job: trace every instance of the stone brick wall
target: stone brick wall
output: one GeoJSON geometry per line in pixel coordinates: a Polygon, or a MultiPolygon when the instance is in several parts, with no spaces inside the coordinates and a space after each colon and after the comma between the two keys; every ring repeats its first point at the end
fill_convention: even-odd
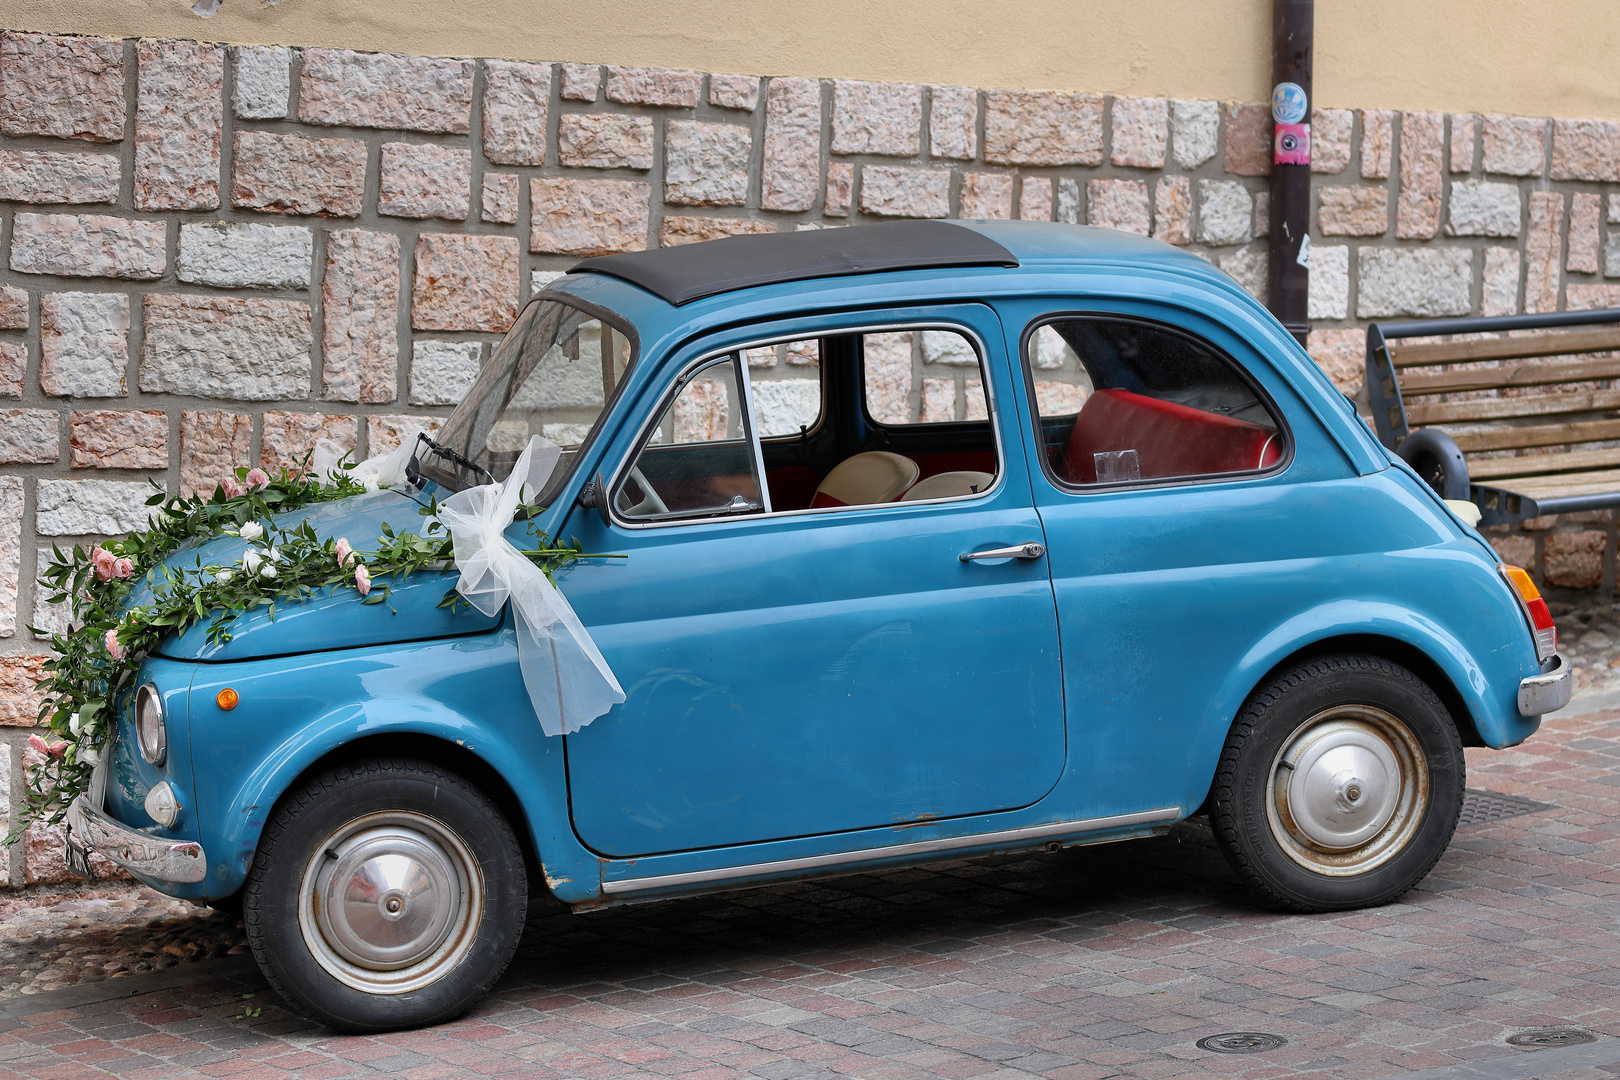
{"type": "MultiPolygon", "coordinates": [[[[403,428],[445,417],[525,298],[581,256],[728,236],[915,216],[1059,219],[1148,234],[1199,252],[1263,295],[1269,120],[1263,105],[538,63],[0,33],[0,455],[0,821],[22,786],[22,761],[42,643],[27,628],[61,626],[62,614],[42,605],[32,579],[49,546],[120,533],[142,522],[148,479],[179,490],[208,489],[232,463],[291,463],[323,435],[370,455],[397,445],[403,428]]],[[[1363,325],[1367,318],[1549,310],[1620,303],[1620,143],[1615,121],[1317,109],[1310,351],[1343,388],[1359,393],[1363,325]]],[[[1614,521],[1607,515],[1577,522],[1538,522],[1497,539],[1509,556],[1541,565],[1550,584],[1614,587],[1614,521]]],[[[10,854],[0,882],[44,881],[60,874],[54,838],[42,832],[10,854]]]]}

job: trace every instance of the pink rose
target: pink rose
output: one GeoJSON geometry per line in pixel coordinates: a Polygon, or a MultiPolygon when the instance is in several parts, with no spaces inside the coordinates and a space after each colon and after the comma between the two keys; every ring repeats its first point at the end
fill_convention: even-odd
{"type": "Polygon", "coordinates": [[[256,491],[261,491],[268,487],[270,479],[267,473],[259,468],[253,468],[246,473],[245,480],[247,485],[256,491]]]}
{"type": "Polygon", "coordinates": [[[371,589],[371,581],[368,569],[363,563],[356,567],[354,576],[357,589],[362,597],[367,596],[371,589]]]}
{"type": "Polygon", "coordinates": [[[117,557],[110,552],[98,546],[90,553],[95,576],[102,581],[108,580],[115,575],[117,557]]]}
{"type": "Polygon", "coordinates": [[[134,565],[132,560],[126,557],[117,559],[114,565],[113,576],[120,579],[126,579],[132,576],[134,571],[134,565]]]}
{"type": "Polygon", "coordinates": [[[51,756],[61,756],[71,744],[63,739],[48,743],[37,734],[30,734],[28,741],[31,748],[42,755],[51,756]]]}
{"type": "Polygon", "coordinates": [[[353,558],[353,550],[346,538],[339,538],[335,545],[335,554],[340,567],[347,567],[353,558]]]}
{"type": "Polygon", "coordinates": [[[121,661],[125,655],[124,649],[118,641],[116,629],[109,629],[104,638],[104,644],[108,652],[115,661],[121,661]]]}
{"type": "Polygon", "coordinates": [[[241,486],[233,477],[227,476],[221,480],[221,485],[227,498],[236,498],[240,497],[246,493],[246,489],[241,486]]]}

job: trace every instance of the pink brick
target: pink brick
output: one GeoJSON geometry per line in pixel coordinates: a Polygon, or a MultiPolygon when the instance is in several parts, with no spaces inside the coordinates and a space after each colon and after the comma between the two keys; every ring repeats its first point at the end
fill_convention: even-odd
{"type": "Polygon", "coordinates": [[[457,134],[469,133],[474,64],[473,60],[365,53],[325,48],[303,49],[299,99],[299,118],[307,123],[457,134]]]}
{"type": "Polygon", "coordinates": [[[1317,227],[1323,235],[1341,235],[1372,236],[1381,235],[1388,229],[1388,213],[1389,195],[1387,189],[1380,187],[1345,186],[1319,188],[1318,193],[1317,227]]]}
{"type": "Polygon", "coordinates": [[[367,152],[364,142],[339,139],[316,139],[243,130],[234,137],[232,206],[271,212],[348,217],[360,215],[365,187],[367,152]]]}
{"type": "Polygon", "coordinates": [[[1596,273],[1599,269],[1599,224],[1602,196],[1596,193],[1578,192],[1573,195],[1570,218],[1565,269],[1573,272],[1596,273]]]}
{"type": "Polygon", "coordinates": [[[920,152],[921,110],[921,87],[917,85],[838,80],[834,83],[832,118],[832,151],[841,154],[873,154],[911,157],[920,152]]]}
{"type": "Polygon", "coordinates": [[[358,423],[356,416],[278,411],[271,411],[264,414],[259,465],[272,473],[284,468],[297,473],[319,439],[327,439],[352,452],[357,445],[358,423]]]}
{"type": "Polygon", "coordinates": [[[930,89],[929,141],[931,156],[938,158],[970,160],[977,155],[978,147],[977,123],[978,103],[978,91],[972,88],[951,86],[935,86],[930,89]]]}
{"type": "Polygon", "coordinates": [[[159,221],[131,220],[114,216],[16,213],[13,224],[10,260],[10,269],[25,273],[152,280],[161,276],[166,265],[165,225],[159,221]]]}
{"type": "Polygon", "coordinates": [[[0,398],[16,399],[22,396],[27,363],[27,347],[23,342],[0,341],[0,398]]]}
{"type": "Polygon", "coordinates": [[[55,464],[59,456],[59,417],[56,412],[48,410],[10,408],[0,410],[0,464],[55,464]]]}
{"type": "Polygon", "coordinates": [[[1100,179],[1087,181],[1087,220],[1090,225],[1148,236],[1150,231],[1148,187],[1144,181],[1100,179]]]}
{"type": "Polygon", "coordinates": [[[1360,170],[1363,179],[1382,179],[1390,176],[1393,145],[1393,126],[1395,114],[1393,110],[1361,110],[1361,120],[1362,124],[1360,170]]]}
{"type": "Polygon", "coordinates": [[[29,327],[28,295],[24,290],[9,286],[0,286],[0,329],[25,330],[29,327]]]}
{"type": "Polygon", "coordinates": [[[114,155],[25,150],[21,151],[0,150],[0,200],[34,203],[111,203],[117,200],[120,174],[120,160],[114,155]]]}
{"type": "Polygon", "coordinates": [[[709,79],[709,101],[711,105],[724,108],[751,111],[757,107],[760,90],[760,80],[754,76],[726,74],[710,74],[709,79]]]}
{"type": "Polygon", "coordinates": [[[951,175],[950,171],[867,165],[862,170],[861,209],[865,213],[887,216],[941,218],[949,215],[949,191],[951,175]]]}
{"type": "Polygon", "coordinates": [[[752,131],[740,125],[669,120],[665,126],[664,152],[665,158],[665,202],[686,205],[743,205],[748,197],[749,165],[752,149],[752,131]]]}
{"type": "Polygon", "coordinates": [[[133,181],[134,208],[147,211],[214,209],[220,205],[219,182],[223,111],[222,93],[224,49],[189,41],[142,41],[137,49],[139,75],[133,181]]]}
{"type": "Polygon", "coordinates": [[[1577,180],[1597,182],[1620,182],[1620,122],[1609,120],[1581,119],[1559,119],[1553,121],[1553,137],[1550,176],[1555,180],[1577,180]]]}
{"type": "Polygon", "coordinates": [[[671,247],[737,235],[774,233],[778,231],[774,222],[736,218],[685,216],[666,216],[660,226],[659,247],[671,247]]]}
{"type": "Polygon", "coordinates": [[[631,104],[692,108],[697,105],[703,77],[698,72],[654,68],[610,67],[607,74],[606,95],[610,101],[631,104]]]}
{"type": "Polygon", "coordinates": [[[1432,239],[1439,234],[1441,199],[1443,183],[1444,115],[1438,112],[1408,112],[1402,114],[1400,142],[1400,188],[1397,200],[1397,237],[1405,239],[1432,239]]]}
{"type": "Polygon", "coordinates": [[[1004,174],[968,173],[963,176],[959,189],[957,217],[964,219],[1012,219],[1014,176],[1004,174]]]}
{"type": "Polygon", "coordinates": [[[160,411],[112,410],[75,411],[70,414],[70,432],[71,468],[118,468],[160,470],[167,468],[169,459],[168,447],[169,425],[167,414],[160,411]]]}
{"type": "Polygon", "coordinates": [[[1062,93],[1053,91],[997,90],[986,92],[984,151],[986,161],[999,164],[1054,165],[1100,165],[1103,159],[1103,100],[1095,95],[1062,93]]]}
{"type": "Polygon", "coordinates": [[[1610,282],[1600,283],[1569,283],[1566,287],[1567,310],[1589,310],[1620,307],[1620,283],[1610,282]]]}
{"type": "Polygon", "coordinates": [[[515,237],[426,233],[419,236],[415,250],[415,270],[412,293],[412,325],[415,329],[502,332],[508,329],[516,316],[519,291],[519,248],[515,237]]]}
{"type": "Polygon", "coordinates": [[[566,114],[560,120],[558,139],[559,160],[563,165],[577,167],[651,169],[653,162],[653,123],[648,117],[598,113],[566,114]]]}
{"type": "Polygon", "coordinates": [[[1332,174],[1343,172],[1350,163],[1354,112],[1346,109],[1324,109],[1312,108],[1311,169],[1313,173],[1332,174]]]}
{"type": "Polygon", "coordinates": [[[1019,204],[1019,218],[1025,220],[1051,221],[1053,212],[1053,185],[1050,178],[1025,176],[1021,181],[1019,204]]]}
{"type": "Polygon", "coordinates": [[[1239,175],[1258,176],[1269,174],[1272,161],[1272,125],[1269,108],[1263,105],[1226,102],[1222,104],[1222,112],[1225,123],[1225,152],[1224,167],[1227,172],[1239,175]]]}
{"type": "Polygon", "coordinates": [[[820,84],[813,79],[773,78],[767,90],[765,142],[763,154],[762,205],[766,210],[803,211],[813,207],[819,194],[820,166],[821,96],[820,84]]]}
{"type": "Polygon", "coordinates": [[[828,165],[826,191],[823,209],[823,215],[831,217],[847,217],[850,211],[853,185],[853,166],[847,163],[833,162],[828,165]]]}
{"type": "Polygon", "coordinates": [[[1448,115],[1449,135],[1448,148],[1449,172],[1456,174],[1466,174],[1471,172],[1479,139],[1480,116],[1471,114],[1454,113],[1448,115]]]}
{"type": "Polygon", "coordinates": [[[485,173],[482,180],[481,219],[486,222],[506,224],[513,224],[517,221],[519,190],[519,179],[515,174],[485,173]]]}
{"type": "Polygon", "coordinates": [[[43,665],[47,657],[39,656],[0,656],[0,726],[12,726],[29,727],[35,725],[42,697],[35,685],[44,674],[43,665]]]}
{"type": "Polygon", "coordinates": [[[1153,237],[1172,244],[1185,245],[1191,242],[1191,183],[1189,177],[1161,177],[1156,181],[1154,213],[1153,237]]]}
{"type": "Polygon", "coordinates": [[[239,466],[251,464],[252,416],[215,410],[181,412],[179,448],[180,487],[183,495],[199,494],[209,498],[222,479],[239,466]]]}
{"type": "Polygon", "coordinates": [[[366,416],[367,456],[373,456],[397,449],[405,437],[413,430],[420,429],[431,436],[437,432],[442,424],[442,419],[433,417],[401,414],[366,416]]]}
{"type": "Polygon", "coordinates": [[[385,143],[381,146],[378,214],[411,218],[437,218],[458,221],[466,220],[470,208],[471,152],[464,148],[431,144],[385,143]]]}
{"type": "Polygon", "coordinates": [[[542,165],[544,160],[551,76],[550,65],[484,59],[485,85],[483,101],[482,135],[485,155],[492,163],[511,165],[542,165]]]}
{"type": "Polygon", "coordinates": [[[645,182],[561,177],[547,177],[530,179],[531,226],[530,251],[587,256],[643,249],[647,246],[651,186],[645,182]]]}
{"type": "Polygon", "coordinates": [[[1546,537],[1543,550],[1543,567],[1547,583],[1558,587],[1585,589],[1595,588],[1602,583],[1604,555],[1607,544],[1607,533],[1600,531],[1593,530],[1573,533],[1554,533],[1546,537]]]}
{"type": "Polygon", "coordinates": [[[1366,332],[1357,328],[1342,329],[1312,329],[1307,338],[1307,352],[1341,392],[1354,396],[1359,395],[1364,382],[1366,332]]]}
{"type": "Polygon", "coordinates": [[[0,35],[0,133],[9,136],[36,135],[114,143],[125,137],[125,87],[122,41],[93,38],[7,32],[0,35]]]}
{"type": "Polygon", "coordinates": [[[1526,280],[1525,297],[1525,310],[1530,313],[1543,313],[1557,311],[1560,281],[1561,227],[1565,196],[1559,192],[1531,192],[1529,224],[1525,240],[1526,280]]]}
{"type": "Polygon", "coordinates": [[[566,100],[575,100],[587,102],[595,102],[600,92],[601,70],[600,65],[574,64],[561,64],[560,97],[566,100]]]}
{"type": "Polygon", "coordinates": [[[394,401],[397,395],[400,240],[395,234],[359,229],[330,232],[322,290],[324,311],[322,397],[327,400],[375,403],[394,401]]]}
{"type": "Polygon", "coordinates": [[[1158,169],[1164,167],[1169,127],[1169,102],[1161,98],[1115,98],[1112,105],[1112,163],[1119,166],[1158,169]]]}

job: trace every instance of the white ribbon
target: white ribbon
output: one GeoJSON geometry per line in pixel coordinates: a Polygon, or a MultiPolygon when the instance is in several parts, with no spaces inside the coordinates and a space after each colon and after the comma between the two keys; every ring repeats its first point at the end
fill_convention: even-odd
{"type": "Polygon", "coordinates": [[[545,735],[572,734],[626,698],[609,665],[567,601],[540,568],[505,539],[505,530],[512,523],[524,483],[532,476],[549,477],[562,450],[539,436],[532,438],[505,483],[477,486],[455,493],[439,504],[438,519],[450,533],[459,580],[455,588],[474,608],[493,617],[510,598],[514,612],[520,669],[545,735]]]}
{"type": "Polygon", "coordinates": [[[317,440],[311,456],[311,470],[316,477],[330,484],[343,474],[373,492],[405,481],[407,468],[417,446],[420,428],[410,430],[395,450],[366,459],[346,470],[339,468],[338,464],[348,451],[334,441],[324,438],[317,440]]]}

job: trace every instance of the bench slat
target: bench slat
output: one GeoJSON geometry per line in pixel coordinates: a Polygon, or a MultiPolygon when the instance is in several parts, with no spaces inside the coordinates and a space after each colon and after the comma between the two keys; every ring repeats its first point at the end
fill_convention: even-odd
{"type": "Polygon", "coordinates": [[[1468,371],[1454,371],[1412,375],[1402,379],[1400,388],[1405,397],[1505,387],[1524,387],[1599,380],[1620,377],[1620,358],[1576,363],[1544,363],[1528,362],[1508,367],[1468,371]]]}
{"type": "Polygon", "coordinates": [[[1606,467],[1620,467],[1620,448],[1533,455],[1507,458],[1468,461],[1470,480],[1492,480],[1503,477],[1514,477],[1585,471],[1606,467]]]}
{"type": "Polygon", "coordinates": [[[1497,487],[1539,500],[1570,496],[1605,494],[1620,490],[1620,469],[1522,478],[1506,478],[1490,481],[1489,486],[1497,487]]]}
{"type": "Polygon", "coordinates": [[[1415,402],[1407,406],[1408,421],[1413,428],[1427,424],[1494,419],[1523,416],[1540,416],[1620,408],[1620,389],[1527,397],[1482,399],[1459,402],[1415,402]]]}
{"type": "Polygon", "coordinates": [[[1588,422],[1501,428],[1481,432],[1451,433],[1459,448],[1465,453],[1493,450],[1526,448],[1562,444],[1575,444],[1603,440],[1620,439],[1620,419],[1588,422]]]}
{"type": "Polygon", "coordinates": [[[1461,362],[1557,355],[1620,349],[1620,324],[1576,331],[1556,331],[1523,336],[1446,342],[1406,344],[1387,343],[1396,368],[1418,367],[1461,362]]]}

